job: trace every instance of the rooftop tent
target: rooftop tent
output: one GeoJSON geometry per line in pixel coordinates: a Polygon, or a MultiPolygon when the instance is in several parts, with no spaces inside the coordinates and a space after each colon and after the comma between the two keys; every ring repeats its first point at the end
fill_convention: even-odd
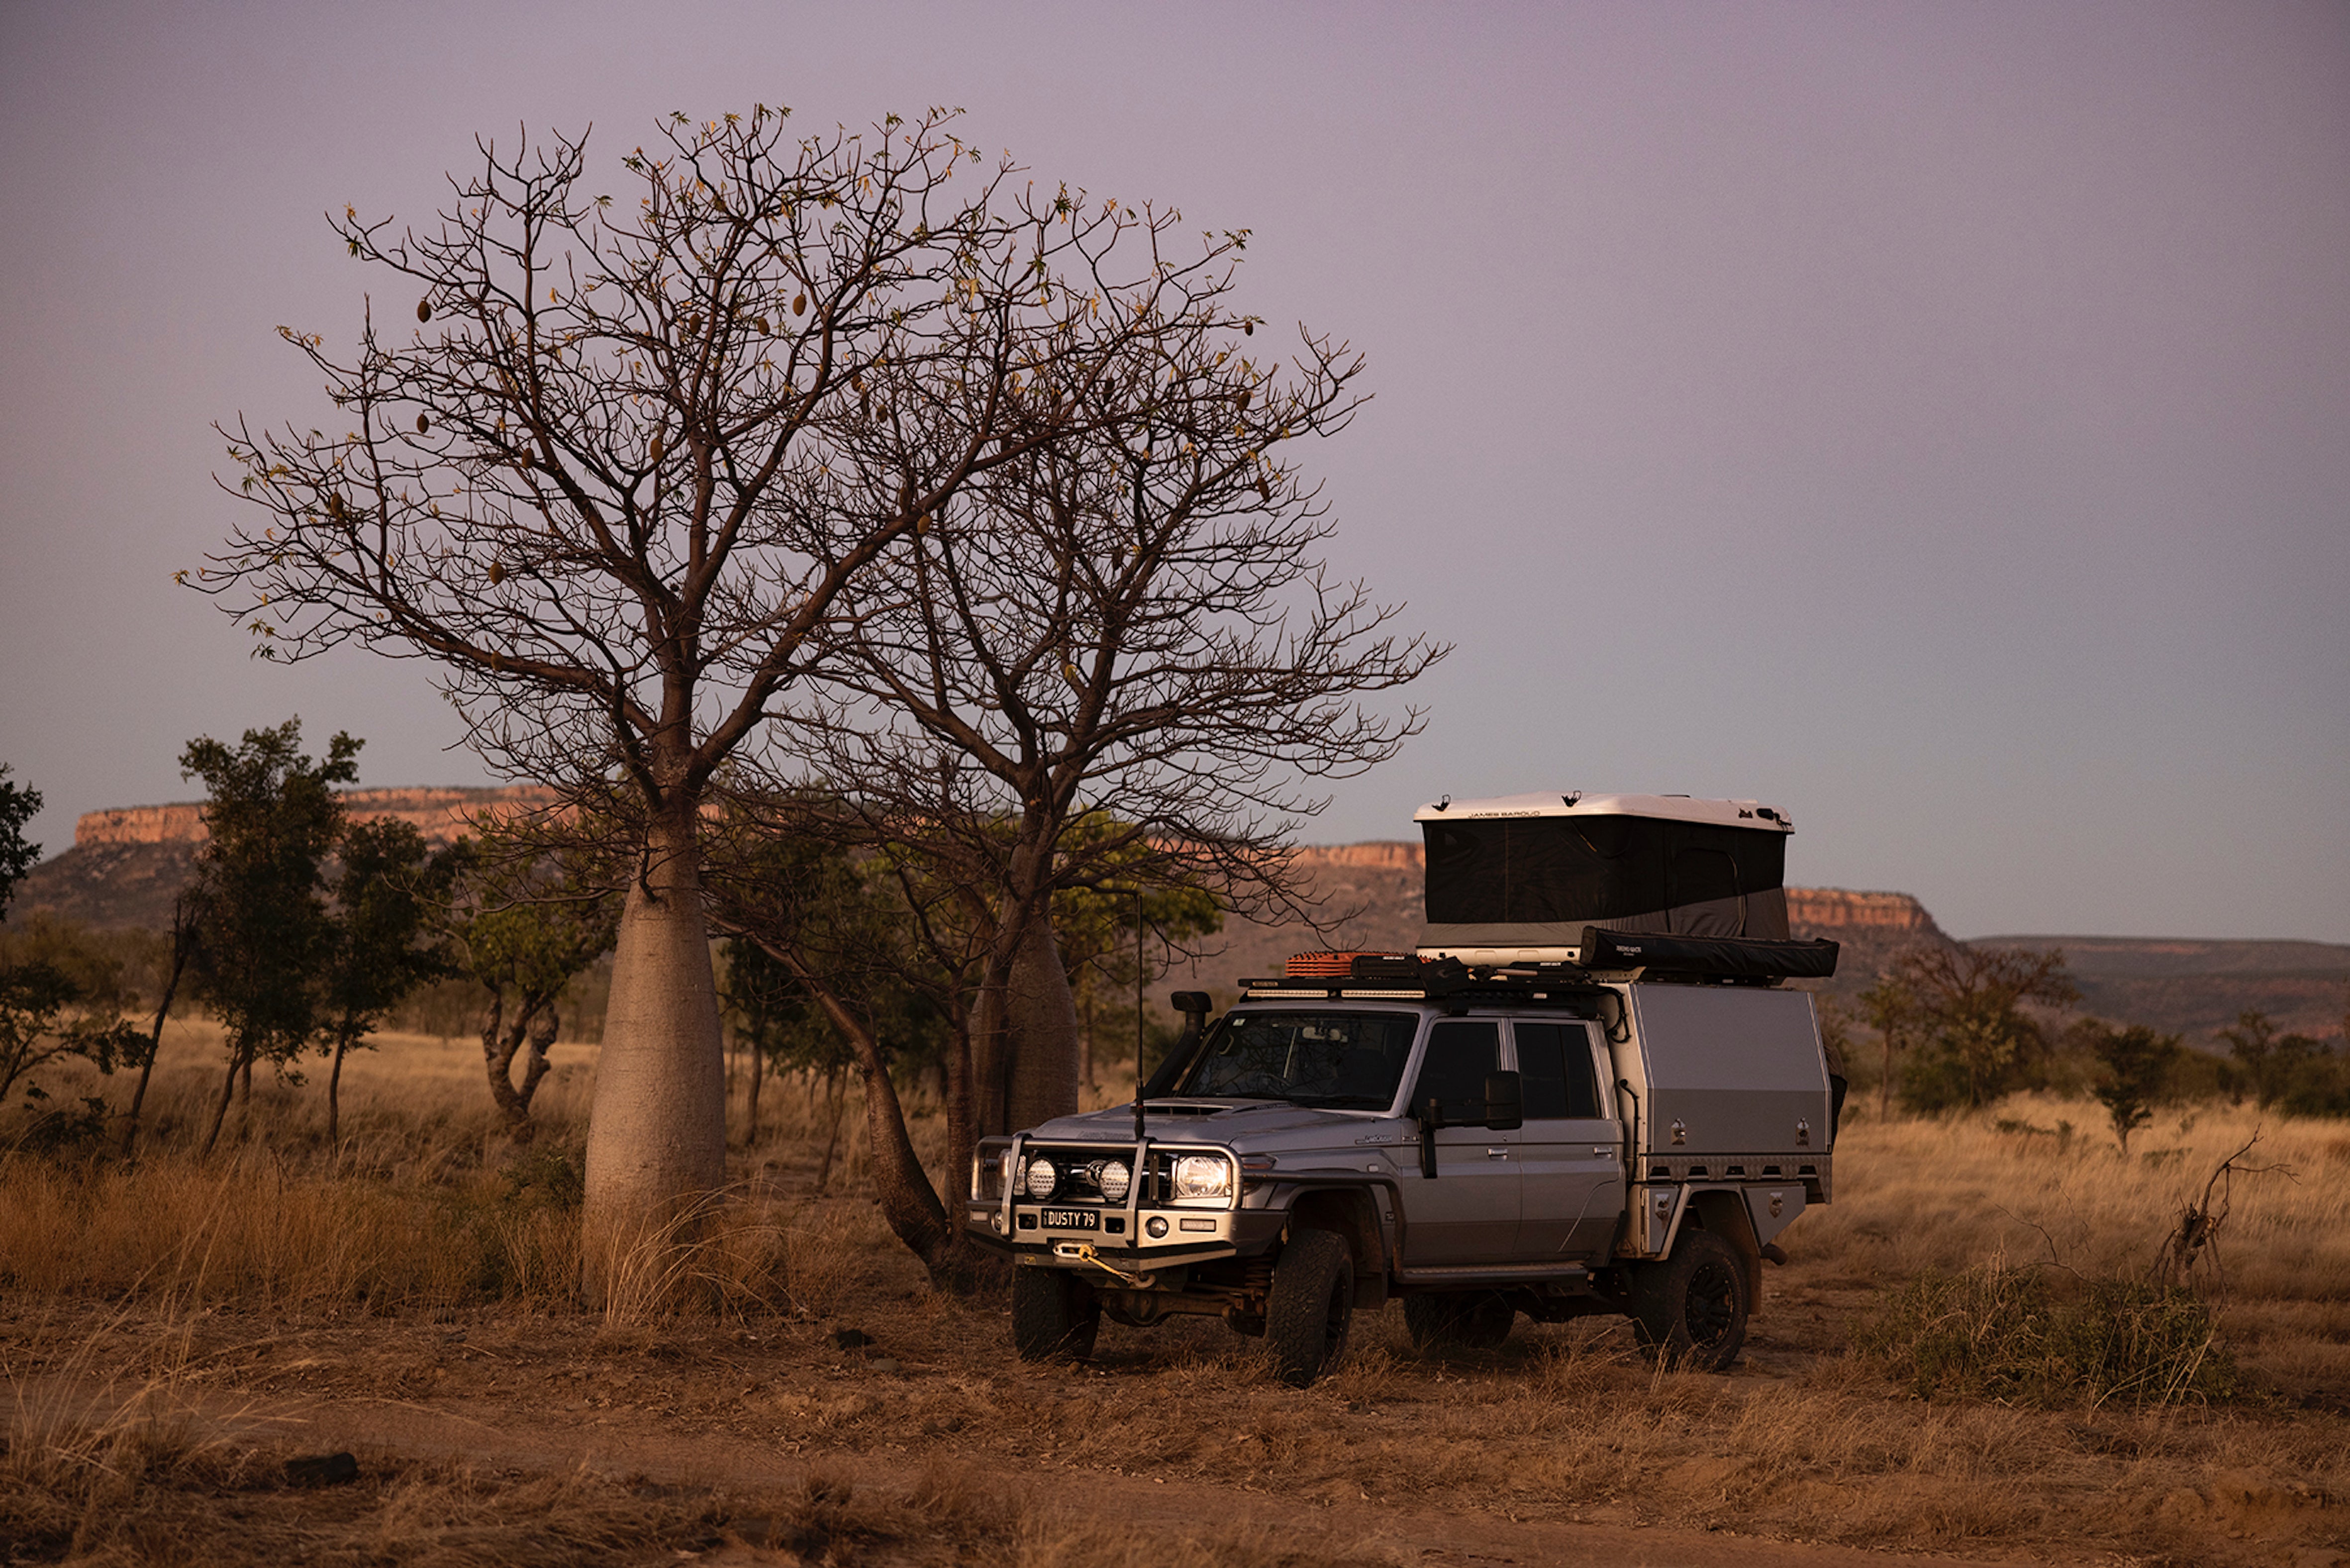
{"type": "Polygon", "coordinates": [[[1773,809],[1748,801],[1704,801],[1671,796],[1547,794],[1445,803],[1418,811],[1426,849],[1426,947],[1524,949],[1580,946],[1586,924],[1628,932],[1786,940],[1790,933],[1783,888],[1784,848],[1792,825],[1773,809]]]}

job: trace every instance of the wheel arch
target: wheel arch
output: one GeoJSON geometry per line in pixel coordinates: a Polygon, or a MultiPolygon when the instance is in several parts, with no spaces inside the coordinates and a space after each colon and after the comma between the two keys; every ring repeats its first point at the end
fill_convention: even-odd
{"type": "Polygon", "coordinates": [[[1717,1189],[1694,1192],[1689,1199],[1689,1220],[1725,1241],[1738,1256],[1746,1275],[1749,1317],[1760,1315],[1763,1297],[1762,1249],[1742,1191],[1717,1189]]]}
{"type": "Polygon", "coordinates": [[[1386,1237],[1378,1220],[1377,1201],[1372,1193],[1359,1186],[1308,1189],[1297,1195],[1289,1211],[1289,1228],[1308,1227],[1333,1231],[1346,1240],[1353,1255],[1357,1308],[1376,1311],[1387,1301],[1389,1262],[1386,1237]]]}

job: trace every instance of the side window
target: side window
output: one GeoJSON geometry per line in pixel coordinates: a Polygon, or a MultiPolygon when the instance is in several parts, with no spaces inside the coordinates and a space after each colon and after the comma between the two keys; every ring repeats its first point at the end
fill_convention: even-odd
{"type": "Polygon", "coordinates": [[[1447,1122],[1483,1118],[1486,1076],[1498,1070],[1500,1059],[1499,1024],[1491,1021],[1447,1021],[1433,1023],[1422,1064],[1408,1108],[1410,1115],[1419,1115],[1431,1096],[1440,1100],[1447,1122]]]}
{"type": "Polygon", "coordinates": [[[1601,1116],[1594,1075],[1587,1026],[1580,1023],[1537,1023],[1520,1021],[1513,1024],[1524,1096],[1524,1114],[1527,1119],[1596,1119],[1601,1116]]]}

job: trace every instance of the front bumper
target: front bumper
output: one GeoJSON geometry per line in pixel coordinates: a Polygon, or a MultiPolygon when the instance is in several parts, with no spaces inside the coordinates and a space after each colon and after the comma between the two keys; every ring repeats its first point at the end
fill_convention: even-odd
{"type": "Polygon", "coordinates": [[[1020,1262],[1143,1276],[1167,1268],[1258,1251],[1278,1239],[1281,1216],[1242,1207],[1249,1183],[1237,1155],[1224,1146],[1145,1137],[1116,1146],[1095,1140],[1041,1139],[1024,1135],[984,1141],[975,1155],[964,1224],[975,1241],[1010,1253],[1020,1262]],[[1041,1156],[1069,1170],[1104,1159],[1117,1159],[1132,1174],[1121,1201],[1078,1190],[1037,1201],[1003,1179],[1003,1165],[1017,1172],[1041,1156]],[[1166,1176],[1177,1158],[1203,1154],[1228,1162],[1229,1191],[1212,1197],[1179,1197],[1166,1176]]]}
{"type": "Polygon", "coordinates": [[[1254,1253],[1271,1246],[1278,1239],[1286,1216],[1260,1210],[1141,1207],[1133,1216],[1135,1226],[1119,1223],[1129,1217],[1125,1210],[1096,1211],[1097,1229],[1047,1222],[1047,1210],[1065,1216],[1075,1205],[1016,1203],[1009,1209],[973,1202],[967,1210],[965,1226],[974,1240],[1032,1264],[1074,1268],[1111,1267],[1112,1272],[1147,1273],[1178,1265],[1254,1253]],[[1153,1220],[1165,1224],[1163,1233],[1152,1235],[1153,1220]],[[1105,1228],[1118,1223],[1116,1233],[1105,1228]]]}

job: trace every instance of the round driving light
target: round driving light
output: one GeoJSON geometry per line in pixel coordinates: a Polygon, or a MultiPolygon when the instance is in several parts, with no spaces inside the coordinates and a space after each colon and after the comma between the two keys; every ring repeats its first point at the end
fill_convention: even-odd
{"type": "Polygon", "coordinates": [[[1208,1198],[1227,1196],[1231,1189],[1231,1166],[1219,1156],[1189,1155],[1180,1157],[1174,1161],[1173,1173],[1175,1194],[1180,1198],[1208,1198]]]}
{"type": "Polygon", "coordinates": [[[1057,1171],[1050,1159],[1040,1157],[1031,1162],[1027,1168],[1024,1185],[1026,1191],[1031,1198],[1040,1201],[1051,1198],[1058,1179],[1057,1171]]]}
{"type": "Polygon", "coordinates": [[[1123,1161],[1108,1160],[1097,1163],[1093,1169],[1094,1179],[1103,1198],[1113,1203],[1125,1201],[1130,1188],[1130,1171],[1123,1161]]]}
{"type": "Polygon", "coordinates": [[[1169,1227],[1167,1220],[1160,1216],[1153,1216],[1146,1221],[1145,1230],[1151,1238],[1163,1238],[1168,1232],[1169,1227]]]}

